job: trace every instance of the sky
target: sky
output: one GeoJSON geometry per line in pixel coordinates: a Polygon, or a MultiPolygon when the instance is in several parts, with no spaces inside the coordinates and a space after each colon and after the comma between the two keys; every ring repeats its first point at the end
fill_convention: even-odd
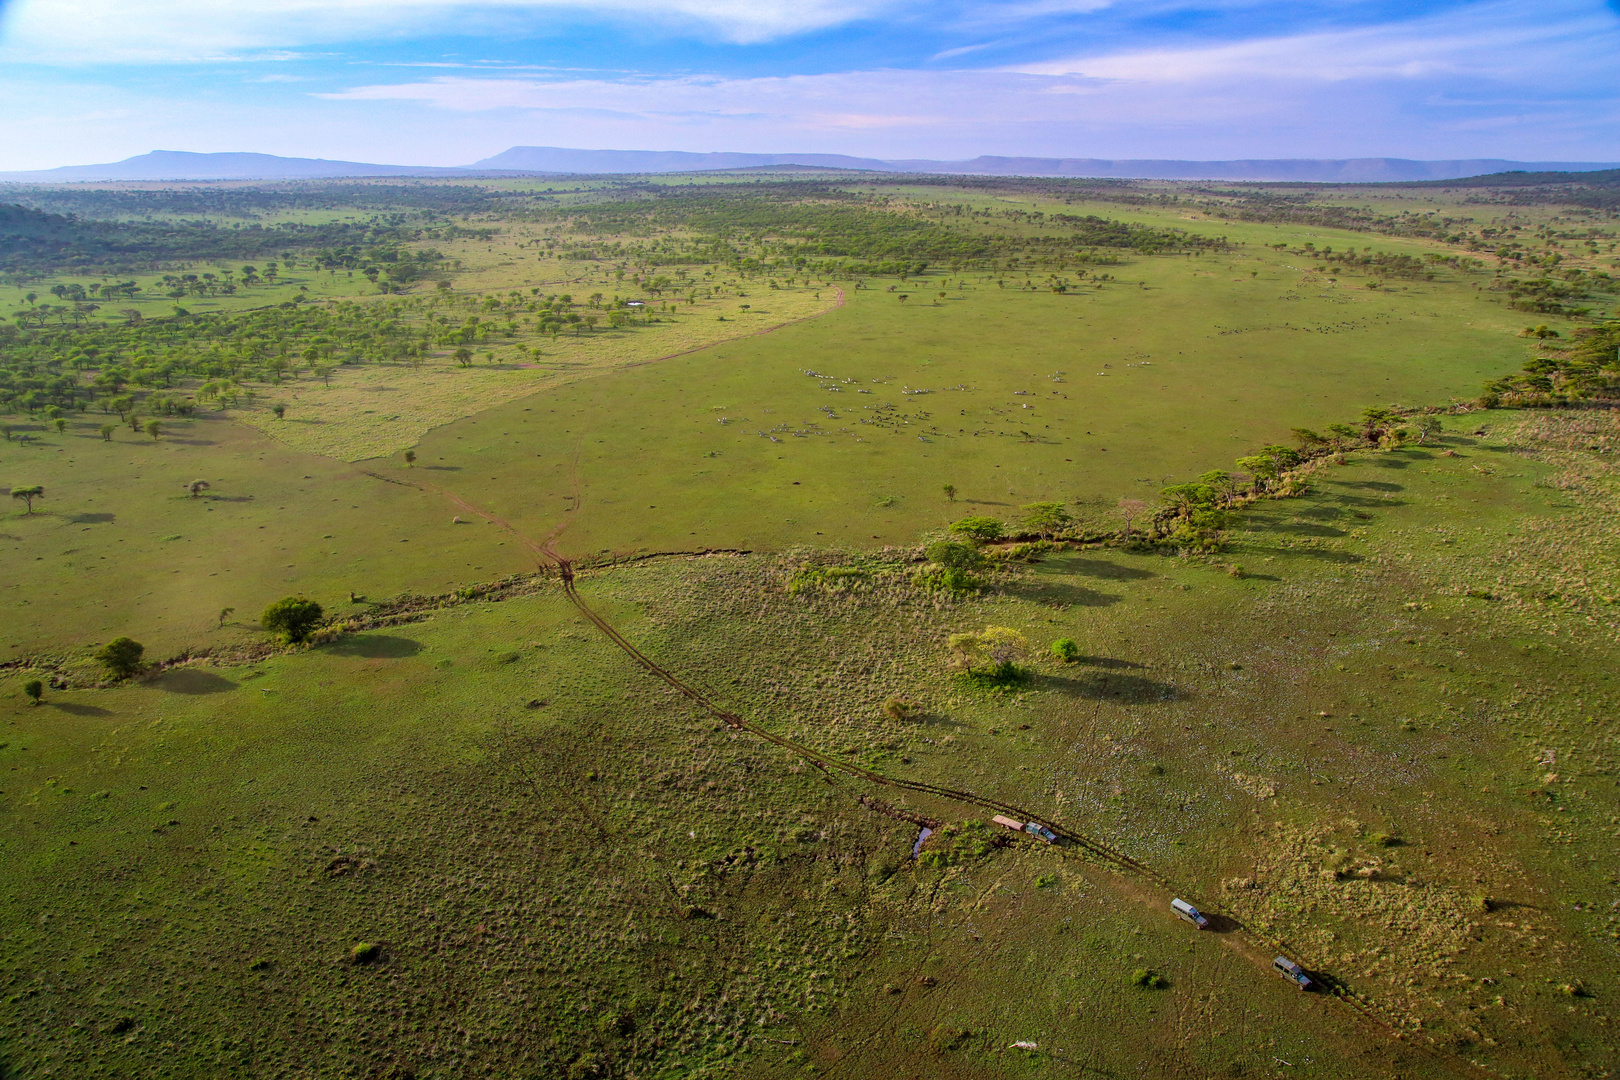
{"type": "Polygon", "coordinates": [[[411,165],[466,165],[518,144],[603,149],[842,153],[870,157],[960,159],[982,154],[1063,157],[1213,159],[1303,157],[1502,158],[1533,161],[1620,161],[1620,0],[674,0],[0,0],[0,171],[113,161],[151,150],[244,151],[411,165]]]}

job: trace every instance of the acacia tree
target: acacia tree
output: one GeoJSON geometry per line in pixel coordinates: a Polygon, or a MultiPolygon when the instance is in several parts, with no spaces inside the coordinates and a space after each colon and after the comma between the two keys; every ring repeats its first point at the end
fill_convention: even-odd
{"type": "Polygon", "coordinates": [[[105,666],[115,678],[126,678],[138,671],[144,651],[142,644],[126,636],[121,636],[108,643],[94,654],[94,658],[105,666]]]}
{"type": "Polygon", "coordinates": [[[1148,503],[1140,499],[1126,497],[1119,500],[1115,508],[1115,513],[1123,519],[1125,524],[1125,534],[1127,541],[1130,537],[1132,521],[1147,512],[1150,508],[1148,503]]]}
{"type": "Polygon", "coordinates": [[[1330,440],[1333,450],[1337,453],[1342,453],[1347,442],[1354,439],[1358,436],[1357,430],[1349,425],[1343,424],[1334,424],[1329,426],[1330,440]]]}
{"type": "Polygon", "coordinates": [[[11,497],[26,502],[26,514],[32,514],[32,504],[34,499],[43,497],[44,488],[38,485],[14,487],[11,491],[11,497]]]}
{"type": "Polygon", "coordinates": [[[992,542],[1001,539],[1004,534],[1004,528],[1000,520],[987,516],[972,516],[953,523],[949,528],[952,533],[978,543],[992,542]]]}
{"type": "Polygon", "coordinates": [[[1223,470],[1210,470],[1199,476],[1199,482],[1214,489],[1220,494],[1223,504],[1230,506],[1237,484],[1236,479],[1229,473],[1223,470]]]}
{"type": "Polygon", "coordinates": [[[259,619],[261,627],[278,635],[284,643],[292,644],[304,641],[320,622],[324,615],[324,609],[316,602],[303,597],[285,597],[266,608],[259,619]]]}
{"type": "Polygon", "coordinates": [[[971,545],[954,541],[942,540],[929,545],[924,552],[929,561],[941,567],[944,587],[953,591],[964,591],[975,587],[978,583],[972,575],[973,571],[983,569],[987,564],[985,557],[971,545]]]}
{"type": "Polygon", "coordinates": [[[949,635],[948,644],[955,655],[958,666],[970,673],[986,676],[999,681],[1005,681],[1017,678],[1019,674],[1016,661],[1027,649],[1027,641],[1018,631],[1006,627],[990,626],[981,631],[949,635]]]}
{"type": "Polygon", "coordinates": [[[1020,507],[1025,513],[1024,524],[1026,528],[1036,532],[1046,540],[1050,540],[1052,535],[1070,524],[1073,519],[1067,512],[1062,503],[1050,502],[1037,502],[1020,507]]]}
{"type": "Polygon", "coordinates": [[[198,497],[202,491],[210,489],[212,485],[207,481],[202,479],[198,479],[191,482],[187,485],[187,489],[190,493],[190,497],[194,499],[198,497]]]}
{"type": "Polygon", "coordinates": [[[1326,443],[1327,439],[1310,429],[1306,428],[1292,428],[1291,432],[1299,442],[1302,449],[1306,449],[1326,443]]]}

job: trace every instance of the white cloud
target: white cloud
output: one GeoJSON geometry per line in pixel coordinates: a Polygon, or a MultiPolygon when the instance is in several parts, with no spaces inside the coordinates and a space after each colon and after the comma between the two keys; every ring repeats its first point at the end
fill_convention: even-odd
{"type": "MultiPolygon", "coordinates": [[[[0,71],[0,97],[10,117],[0,167],[110,159],[147,149],[238,150],[421,164],[464,164],[515,144],[689,150],[804,151],[883,157],[953,158],[989,154],[1079,157],[1504,157],[1528,160],[1612,160],[1620,143],[1620,94],[1612,74],[1620,23],[1597,0],[1538,0],[1537,5],[1475,4],[1400,24],[1173,49],[1098,52],[1006,70],[868,70],[767,77],[579,72],[447,63],[431,78],[333,64],[319,74],[319,86],[362,69],[374,83],[314,96],[277,83],[214,80],[202,91],[80,86],[80,72],[0,71]],[[91,119],[83,109],[132,107],[127,120],[91,119]]],[[[313,19],[390,18],[407,9],[438,20],[456,9],[441,0],[329,0],[317,13],[314,0],[286,0],[276,11],[313,19]]],[[[249,15],[224,17],[187,48],[280,50],[315,44],[313,30],[285,37],[257,27],[249,15]]],[[[853,10],[845,0],[810,1],[802,12],[764,5],[749,25],[781,27],[853,10]]],[[[648,0],[637,9],[666,18],[689,18],[699,0],[648,0]]],[[[140,47],[179,47],[183,34],[151,30],[140,47]]],[[[175,0],[164,11],[201,11],[200,0],[175,0]]],[[[152,14],[155,0],[129,0],[128,10],[152,14]]],[[[35,11],[71,0],[26,0],[35,11]]],[[[564,0],[520,0],[525,11],[564,0]]],[[[730,9],[710,4],[705,19],[730,9]]]]}
{"type": "Polygon", "coordinates": [[[333,42],[387,39],[422,33],[459,32],[509,19],[575,13],[639,23],[663,23],[735,43],[753,43],[875,16],[899,0],[329,0],[14,0],[4,15],[0,55],[32,62],[167,62],[207,60],[245,51],[333,42]]]}
{"type": "Polygon", "coordinates": [[[1520,3],[1498,3],[1472,6],[1430,17],[1334,31],[1252,39],[1193,48],[1129,50],[1099,55],[1081,55],[1013,66],[1010,70],[1036,74],[1077,74],[1136,82],[1193,84],[1237,80],[1271,83],[1295,81],[1311,83],[1366,79],[1408,80],[1440,76],[1474,76],[1494,82],[1522,79],[1567,80],[1575,70],[1611,72],[1620,38],[1615,17],[1600,4],[1578,0],[1544,0],[1531,9],[1520,3]]]}

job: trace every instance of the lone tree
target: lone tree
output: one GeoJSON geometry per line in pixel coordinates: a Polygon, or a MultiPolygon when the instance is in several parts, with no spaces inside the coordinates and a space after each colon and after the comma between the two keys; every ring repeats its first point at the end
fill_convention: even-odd
{"type": "Polygon", "coordinates": [[[1146,513],[1150,508],[1149,504],[1143,500],[1129,497],[1119,499],[1114,512],[1123,519],[1125,524],[1125,534],[1127,541],[1130,537],[1132,521],[1146,513]]]}
{"type": "Polygon", "coordinates": [[[1062,663],[1069,664],[1077,662],[1081,654],[1078,644],[1072,638],[1062,637],[1053,641],[1050,647],[1050,654],[1062,663]]]}
{"type": "Polygon", "coordinates": [[[957,494],[957,488],[952,484],[946,483],[943,487],[943,492],[948,500],[954,502],[957,494]]]}
{"type": "Polygon", "coordinates": [[[303,597],[286,597],[267,607],[260,617],[260,626],[278,635],[285,644],[303,642],[324,617],[324,611],[318,603],[303,597]]]}
{"type": "Polygon", "coordinates": [[[272,411],[278,420],[284,419],[287,406],[283,403],[277,403],[273,404],[272,411]]]}
{"type": "Polygon", "coordinates": [[[208,481],[201,479],[197,479],[186,485],[187,489],[190,493],[190,497],[194,499],[198,497],[202,491],[208,490],[212,487],[208,481]]]}
{"type": "Polygon", "coordinates": [[[979,583],[972,576],[972,572],[983,568],[988,564],[985,558],[973,545],[941,539],[927,546],[925,554],[929,561],[941,567],[943,571],[943,585],[953,591],[964,591],[974,587],[979,583]]]}
{"type": "Polygon", "coordinates": [[[992,542],[1001,539],[1004,534],[1004,528],[1000,520],[987,516],[972,516],[953,523],[950,527],[951,533],[978,543],[992,542]]]}
{"type": "Polygon", "coordinates": [[[104,441],[112,441],[112,436],[116,429],[116,425],[109,423],[100,426],[100,433],[104,441]]]}
{"type": "Polygon", "coordinates": [[[160,436],[162,432],[162,425],[160,421],[153,419],[147,421],[143,429],[156,441],[160,436]]]}
{"type": "Polygon", "coordinates": [[[1073,519],[1067,512],[1062,503],[1050,502],[1037,502],[1020,507],[1025,513],[1024,524],[1026,528],[1039,534],[1044,540],[1050,540],[1054,534],[1069,525],[1073,519]]]}
{"type": "Polygon", "coordinates": [[[36,679],[25,683],[23,689],[24,693],[30,700],[32,705],[36,706],[40,704],[43,696],[44,685],[41,680],[36,679]]]}
{"type": "Polygon", "coordinates": [[[27,508],[25,513],[32,514],[32,500],[43,497],[44,489],[41,485],[16,487],[11,490],[11,496],[15,499],[24,500],[27,508]]]}
{"type": "Polygon", "coordinates": [[[111,674],[118,678],[126,678],[138,671],[144,651],[144,645],[126,636],[115,639],[104,646],[94,654],[94,658],[105,666],[111,674]]]}
{"type": "Polygon", "coordinates": [[[408,467],[414,467],[417,456],[414,450],[408,449],[404,452],[404,459],[408,467]]]}
{"type": "Polygon", "coordinates": [[[997,682],[1015,681],[1021,674],[1015,662],[1027,649],[1027,641],[1018,631],[1005,627],[990,626],[981,631],[949,635],[948,644],[956,657],[958,666],[970,674],[985,677],[997,682]]]}

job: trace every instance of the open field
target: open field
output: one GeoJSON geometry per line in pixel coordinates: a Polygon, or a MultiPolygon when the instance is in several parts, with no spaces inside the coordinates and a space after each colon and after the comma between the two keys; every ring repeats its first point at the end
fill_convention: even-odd
{"type": "MultiPolygon", "coordinates": [[[[1121,201],[1165,189],[850,184],[857,198],[783,179],[805,227],[746,178],[705,177],[715,202],[594,179],[503,209],[470,183],[410,229],[366,211],[377,245],[294,258],[287,283],[149,304],[141,321],[100,310],[4,327],[0,474],[24,492],[0,517],[0,851],[4,852],[0,1076],[725,1077],[1231,1076],[1597,1078],[1620,1059],[1610,1006],[1620,940],[1613,651],[1620,638],[1620,490],[1610,332],[1593,329],[1615,297],[1599,253],[1542,263],[1567,237],[1500,257],[1389,216],[1463,195],[1350,189],[1387,231],[1213,215],[1282,213],[1274,193],[1176,188],[1177,204],[1121,201]],[[1289,497],[1235,498],[1196,536],[1137,510],[1136,544],[1119,541],[1121,497],[1170,506],[1177,485],[1339,423],[1358,429],[1273,485],[1289,497]],[[946,589],[924,571],[923,544],[969,514],[1020,527],[1028,503],[1063,502],[1092,541],[990,548],[984,588],[946,589]],[[999,684],[962,672],[949,637],[990,626],[1021,636],[1020,674],[999,684]],[[341,621],[316,646],[275,646],[256,619],[274,599],[300,593],[341,621]],[[120,634],[172,666],[111,680],[90,653],[120,634]],[[1398,420],[1406,434],[1362,434],[1364,408],[1456,405],[1398,420]],[[1052,847],[989,824],[993,806],[1059,830],[1052,847]],[[1320,987],[1301,995],[1268,970],[1279,951],[1303,963],[1320,987]],[[1175,895],[1215,917],[1203,934],[1168,915],[1175,895]],[[579,562],[573,593],[535,560],[579,562]],[[368,277],[414,266],[387,295],[368,277]],[[629,648],[713,705],[657,679],[629,648]]],[[[178,220],[214,195],[161,204],[178,220]]],[[[101,279],[54,270],[41,286],[101,279]]]]}
{"type": "Polygon", "coordinates": [[[981,817],[944,801],[902,801],[963,831],[909,861],[916,829],[858,806],[861,789],[696,715],[577,620],[556,593],[463,608],[242,668],[183,668],[127,689],[54,693],[35,709],[6,694],[8,862],[31,870],[10,889],[11,1067],[89,1075],[132,1069],[281,1071],[350,1072],[724,1075],[735,1067],[1051,1075],[1148,1067],[1162,1075],[1271,1074],[1281,1060],[1331,1076],[1433,1075],[1584,1076],[1616,1053],[1603,1019],[1613,966],[1612,723],[1603,713],[1617,619],[1604,607],[1614,574],[1587,577],[1547,602],[1543,584],[1564,575],[1562,539],[1612,534],[1611,466],[1586,440],[1620,435],[1589,417],[1501,418],[1484,439],[1452,438],[1428,449],[1364,455],[1316,475],[1313,494],[1249,514],[1228,556],[1249,568],[1235,579],[1218,563],[1089,549],[1020,570],[989,596],[939,604],[895,583],[852,594],[783,594],[780,583],[808,554],[668,561],[588,577],[581,591],[643,649],[764,725],[884,773],[947,783],[1013,802],[1125,849],[1201,905],[1249,928],[1200,936],[1166,914],[1167,888],[1049,848],[986,846],[981,817]],[[963,688],[947,670],[944,632],[992,623],[1086,643],[1077,666],[1036,662],[1034,681],[1007,697],[963,688]],[[1272,940],[1366,1000],[1370,1019],[1330,998],[1294,994],[1263,969],[1272,940]],[[891,693],[919,701],[924,718],[895,722],[876,708],[891,693]],[[1166,990],[1130,988],[1136,969],[1162,973],[1166,990]],[[1513,544],[1513,581],[1498,584],[1497,553],[1513,544]]]}

